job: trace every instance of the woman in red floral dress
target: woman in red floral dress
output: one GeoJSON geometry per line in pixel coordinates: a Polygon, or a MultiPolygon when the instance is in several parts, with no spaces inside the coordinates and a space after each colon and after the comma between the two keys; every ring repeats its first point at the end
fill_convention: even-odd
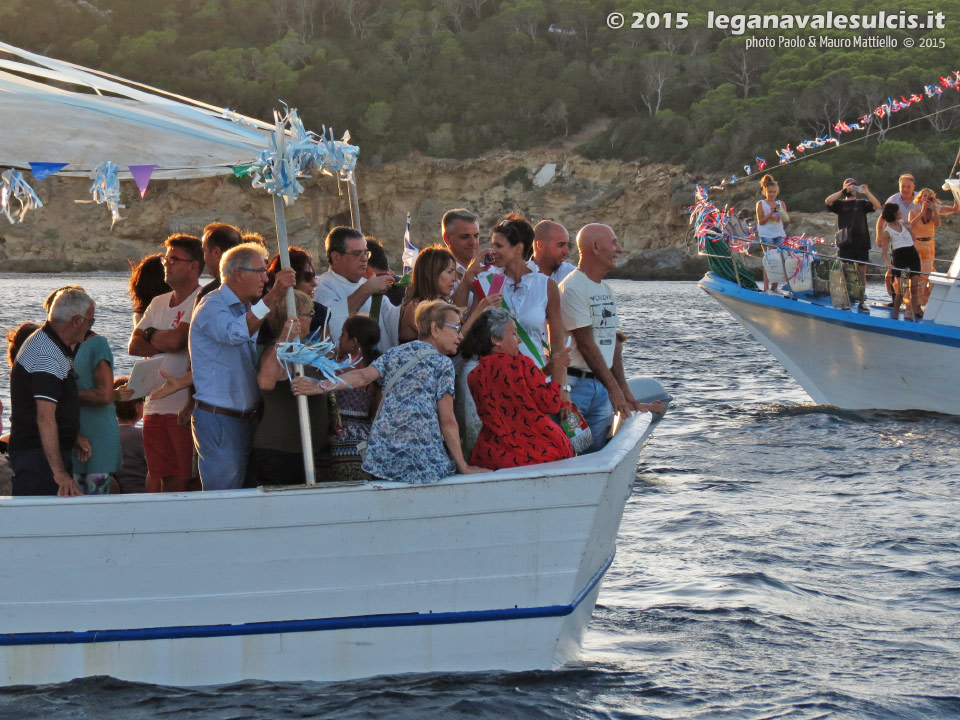
{"type": "Polygon", "coordinates": [[[569,353],[565,350],[553,354],[553,381],[549,380],[528,357],[518,353],[519,343],[515,322],[508,311],[501,308],[491,308],[478,317],[463,344],[464,355],[479,355],[479,366],[469,373],[467,381],[483,426],[470,458],[471,464],[490,469],[497,469],[542,463],[572,457],[574,453],[565,432],[547,415],[561,410],[569,353]]]}

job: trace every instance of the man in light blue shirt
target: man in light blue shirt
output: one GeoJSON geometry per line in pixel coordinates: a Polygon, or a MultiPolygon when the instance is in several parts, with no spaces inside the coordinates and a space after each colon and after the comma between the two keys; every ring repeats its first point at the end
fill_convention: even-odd
{"type": "Polygon", "coordinates": [[[258,243],[244,243],[229,250],[223,255],[220,265],[221,286],[204,297],[194,314],[189,333],[189,345],[195,391],[192,424],[203,490],[241,488],[244,483],[248,458],[256,426],[256,416],[260,402],[256,365],[256,339],[262,320],[296,282],[296,272],[290,268],[278,272],[273,288],[261,298],[267,278],[266,266],[267,252],[258,243]]]}

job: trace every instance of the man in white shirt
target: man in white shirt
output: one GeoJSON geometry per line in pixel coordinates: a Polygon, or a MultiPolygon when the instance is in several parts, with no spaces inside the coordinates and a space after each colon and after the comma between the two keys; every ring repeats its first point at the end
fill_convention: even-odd
{"type": "MultiPolygon", "coordinates": [[[[163,242],[166,249],[163,260],[166,282],[174,290],[154,298],[130,337],[128,354],[146,357],[164,354],[161,370],[174,377],[182,376],[189,369],[188,336],[195,298],[200,288],[199,279],[205,261],[200,238],[184,235],[172,235],[163,242]]],[[[189,399],[189,389],[183,389],[160,399],[147,398],[144,407],[143,438],[148,470],[147,492],[185,491],[192,475],[193,440],[190,429],[179,426],[177,415],[189,399]]]]}
{"type": "Polygon", "coordinates": [[[543,220],[534,227],[533,257],[526,263],[530,269],[551,277],[558,285],[572,272],[577,268],[566,260],[570,253],[569,236],[567,229],[559,223],[548,220],[543,220]]]}
{"type": "Polygon", "coordinates": [[[393,274],[384,274],[365,279],[369,253],[364,235],[351,227],[340,226],[332,229],[325,238],[325,248],[329,265],[329,269],[319,277],[313,299],[326,306],[331,312],[329,324],[331,338],[336,344],[341,333],[343,324],[351,314],[369,314],[371,295],[384,293],[394,282],[393,274]]]}
{"type": "Polygon", "coordinates": [[[661,401],[648,404],[637,403],[627,384],[624,374],[620,346],[617,341],[619,318],[613,292],[604,280],[605,275],[616,267],[616,259],[624,251],[611,227],[600,224],[588,224],[578,232],[577,241],[580,256],[579,267],[564,279],[560,286],[562,311],[565,329],[572,334],[574,342],[568,374],[571,400],[575,403],[591,429],[593,440],[589,453],[602,448],[615,411],[629,417],[633,411],[650,411],[662,415],[666,410],[661,401]]]}

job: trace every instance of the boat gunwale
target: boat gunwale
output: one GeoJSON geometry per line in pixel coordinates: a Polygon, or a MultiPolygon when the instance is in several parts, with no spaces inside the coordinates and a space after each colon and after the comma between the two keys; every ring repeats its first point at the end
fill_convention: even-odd
{"type": "MultiPolygon", "coordinates": [[[[617,467],[626,455],[643,442],[660,419],[649,412],[635,414],[624,422],[618,433],[600,451],[562,460],[469,475],[455,474],[434,483],[409,483],[377,480],[368,482],[296,485],[197,492],[167,493],[137,493],[121,495],[92,495],[68,498],[53,496],[0,496],[0,508],[103,504],[120,503],[203,501],[245,500],[315,493],[329,494],[338,493],[375,492],[390,490],[420,490],[446,488],[459,485],[472,485],[590,474],[609,474],[617,467]]],[[[1,529],[0,537],[7,537],[1,529]]],[[[669,400],[665,392],[662,397],[669,400]]]]}
{"type": "Polygon", "coordinates": [[[797,316],[812,317],[827,323],[878,334],[908,338],[915,341],[960,348],[960,327],[933,323],[915,322],[899,319],[875,317],[862,313],[820,305],[803,298],[792,298],[767,294],[759,291],[747,290],[726,279],[708,272],[697,284],[710,295],[720,295],[797,316]],[[805,309],[797,309],[797,302],[805,309]]]}

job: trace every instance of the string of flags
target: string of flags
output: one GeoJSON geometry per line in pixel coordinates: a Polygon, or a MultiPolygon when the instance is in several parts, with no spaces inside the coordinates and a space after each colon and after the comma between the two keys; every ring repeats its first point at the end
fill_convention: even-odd
{"type": "MultiPolygon", "coordinates": [[[[731,253],[738,252],[747,253],[752,245],[760,241],[755,229],[738,219],[733,206],[720,209],[709,199],[707,189],[701,185],[696,185],[694,204],[688,208],[700,254],[713,254],[708,251],[712,243],[725,242],[731,253]]],[[[907,97],[901,95],[899,99],[890,98],[852,123],[839,121],[831,128],[839,136],[848,133],[867,130],[871,124],[929,98],[939,98],[945,91],[951,89],[960,92],[960,70],[940,78],[939,84],[924,86],[923,93],[914,93],[907,97]]],[[[779,248],[797,260],[797,273],[804,266],[803,260],[818,254],[817,245],[830,244],[824,238],[801,236],[786,237],[779,248]]],[[[779,165],[787,164],[797,159],[797,154],[829,144],[840,146],[839,137],[825,135],[812,140],[805,140],[793,147],[789,143],[778,152],[779,165]]],[[[709,190],[721,190],[739,181],[738,175],[732,175],[711,186],[709,190]]],[[[766,170],[768,163],[763,157],[755,156],[756,174],[766,170]]],[[[755,173],[749,162],[742,167],[747,177],[755,173]]]]}
{"type": "MultiPolygon", "coordinates": [[[[840,137],[848,133],[867,131],[872,124],[930,98],[940,98],[946,89],[960,92],[960,70],[956,70],[945,76],[941,76],[938,83],[925,85],[922,92],[915,92],[907,96],[902,95],[897,99],[890,97],[871,111],[860,116],[853,123],[840,120],[831,127],[835,135],[827,134],[795,144],[790,143],[776,152],[779,165],[790,164],[807,151],[830,145],[840,146],[840,137]]],[[[748,176],[766,171],[768,164],[767,160],[755,155],[753,163],[747,163],[743,165],[744,176],[748,176]]],[[[743,179],[734,174],[711,186],[710,190],[723,190],[728,186],[736,183],[743,179]]]]}
{"type": "MultiPolygon", "coordinates": [[[[694,236],[697,240],[699,253],[703,255],[711,255],[710,244],[724,242],[732,253],[736,252],[747,253],[753,244],[760,242],[756,229],[745,223],[737,222],[735,207],[731,206],[720,209],[709,199],[707,189],[697,184],[695,194],[695,204],[688,209],[691,216],[690,222],[694,227],[694,236]]],[[[779,246],[780,250],[793,257],[797,262],[793,277],[788,278],[788,282],[795,279],[805,266],[804,260],[818,254],[817,245],[832,244],[821,237],[808,237],[804,235],[786,237],[779,246]]]]}
{"type": "MultiPolygon", "coordinates": [[[[282,117],[278,114],[276,119],[283,136],[282,148],[278,146],[277,133],[271,134],[271,147],[260,154],[254,162],[229,167],[236,178],[251,175],[254,187],[263,188],[282,197],[288,206],[304,189],[299,180],[314,170],[352,182],[359,151],[357,146],[349,144],[349,132],[340,140],[334,140],[332,130],[324,126],[321,136],[306,130],[295,109],[287,109],[282,117]]],[[[42,204],[33,188],[27,183],[20,171],[11,168],[0,174],[0,212],[12,223],[22,222],[28,211],[41,208],[42,204]]],[[[94,167],[92,173],[91,200],[81,201],[106,205],[111,214],[111,226],[121,219],[119,211],[124,207],[120,202],[119,167],[111,161],[103,161],[94,167]]],[[[145,198],[154,171],[162,166],[151,164],[134,164],[126,166],[139,191],[141,199],[145,198]]],[[[70,166],[69,162],[28,162],[35,181],[42,181],[70,166]]],[[[230,111],[224,111],[224,117],[240,124],[252,124],[230,111]]]]}

